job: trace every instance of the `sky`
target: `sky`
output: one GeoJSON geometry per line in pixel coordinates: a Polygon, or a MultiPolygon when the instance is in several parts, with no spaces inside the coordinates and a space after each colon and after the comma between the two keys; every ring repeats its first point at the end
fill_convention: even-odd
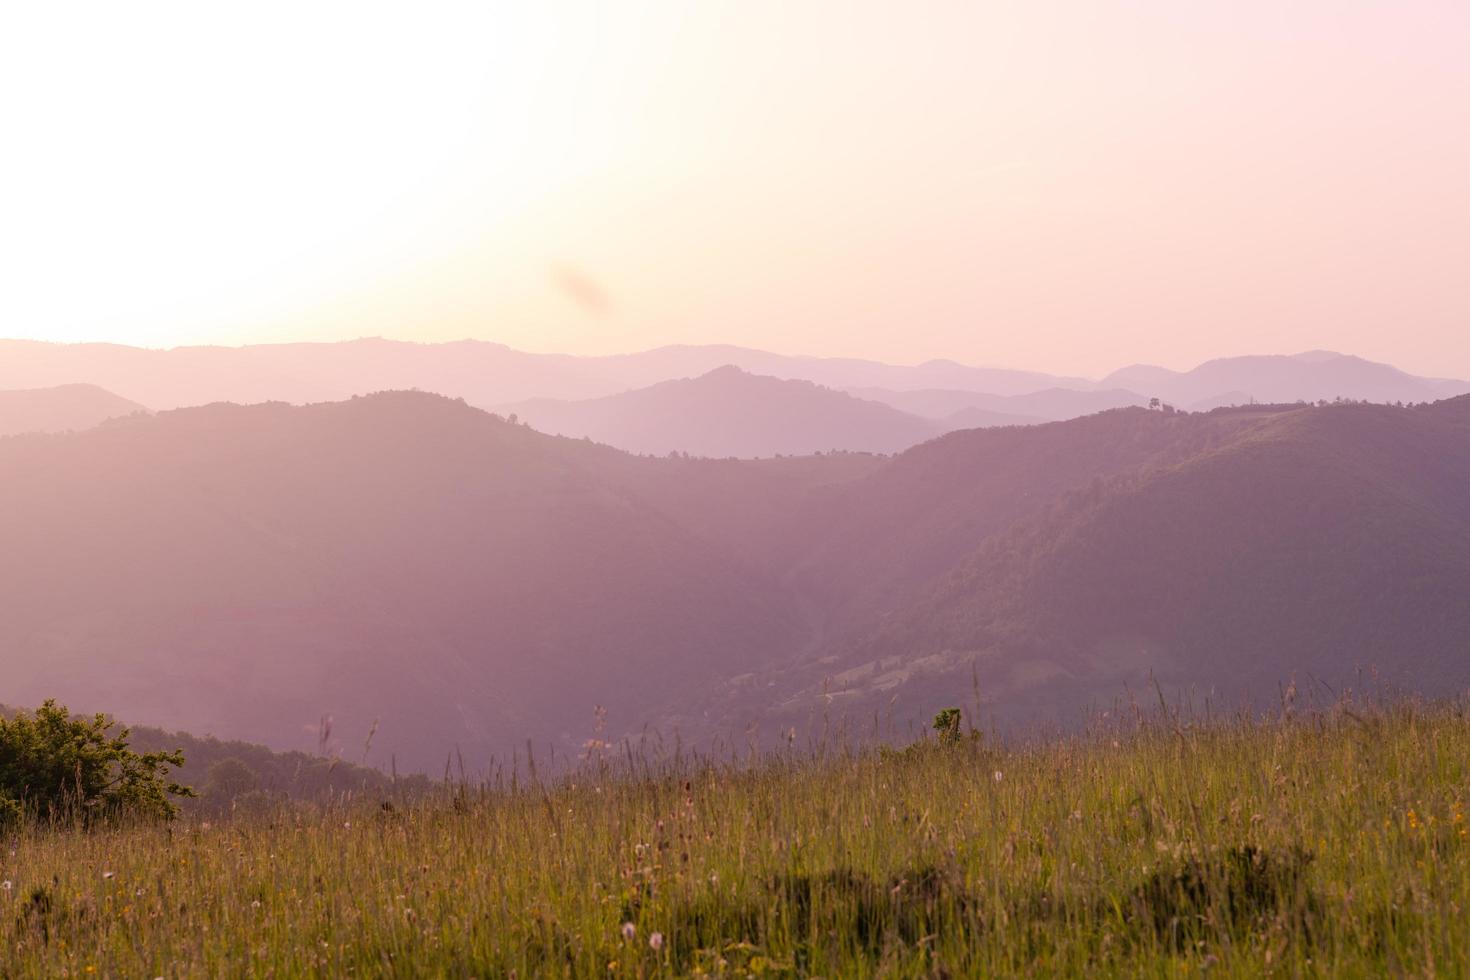
{"type": "Polygon", "coordinates": [[[1336,348],[1429,374],[1470,376],[1470,4],[1445,0],[885,2],[834,0],[403,3],[57,3],[5,5],[0,27],[0,336],[161,346],[385,337],[429,341],[476,337],[530,350],[604,354],[674,343],[732,343],[786,352],[918,362],[932,357],[1097,376],[1137,360],[1184,368],[1214,356],[1336,348]]]}

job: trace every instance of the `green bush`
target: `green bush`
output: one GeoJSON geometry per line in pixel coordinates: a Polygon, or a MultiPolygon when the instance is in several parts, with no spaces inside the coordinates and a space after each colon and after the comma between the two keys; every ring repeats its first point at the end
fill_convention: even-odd
{"type": "Polygon", "coordinates": [[[952,707],[943,709],[935,715],[932,726],[941,744],[958,744],[961,740],[962,712],[957,708],[952,707]]]}
{"type": "Polygon", "coordinates": [[[129,729],[114,730],[112,719],[100,714],[90,719],[71,716],[67,709],[49,700],[32,714],[22,712],[10,719],[0,718],[0,825],[13,824],[28,815],[40,820],[73,819],[88,823],[125,814],[151,818],[171,818],[178,811],[171,797],[193,796],[193,790],[169,781],[169,770],[183,765],[183,753],[161,751],[140,754],[129,749],[129,729]]]}

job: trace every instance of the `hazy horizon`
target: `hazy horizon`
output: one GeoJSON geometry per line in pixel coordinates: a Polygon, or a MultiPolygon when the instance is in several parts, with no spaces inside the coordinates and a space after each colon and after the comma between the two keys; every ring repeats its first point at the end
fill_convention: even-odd
{"type": "MultiPolygon", "coordinates": [[[[304,344],[325,346],[373,341],[431,346],[476,343],[502,346],[518,353],[542,356],[564,356],[593,358],[633,356],[680,348],[730,348],[794,359],[869,361],[878,364],[912,368],[935,362],[950,362],[967,367],[1066,376],[1044,364],[1025,365],[969,360],[942,354],[904,359],[885,359],[844,352],[818,352],[777,347],[763,347],[712,340],[705,342],[679,341],[650,346],[592,352],[545,349],[507,343],[490,336],[467,336],[430,339],[385,335],[364,335],[325,339],[269,339],[234,342],[208,342],[149,345],[107,340],[58,340],[21,336],[0,336],[0,341],[36,342],[64,346],[109,345],[158,353],[203,348],[236,349],[304,344]]],[[[1200,359],[1168,363],[1161,360],[1141,360],[1121,362],[1092,373],[1071,373],[1075,377],[1095,383],[1122,369],[1132,367],[1158,367],[1181,374],[1208,363],[1243,358],[1295,358],[1317,354],[1330,354],[1371,361],[1427,378],[1461,381],[1461,376],[1454,373],[1415,372],[1396,362],[1366,357],[1360,351],[1320,348],[1267,350],[1243,349],[1215,353],[1200,359]]]]}
{"type": "Polygon", "coordinates": [[[202,4],[165,0],[147,5],[10,4],[0,26],[0,834],[0,975],[132,977],[1297,976],[1470,976],[1470,600],[1470,3],[1460,0],[1181,3],[1176,0],[557,0],[202,4]]]}
{"type": "Polygon", "coordinates": [[[1453,3],[1265,5],[927,4],[922,13],[877,5],[679,5],[653,1],[615,10],[567,1],[524,10],[444,2],[416,12],[265,4],[237,14],[187,7],[101,12],[81,23],[41,5],[15,15],[0,60],[3,89],[27,95],[3,106],[16,152],[0,163],[0,263],[9,281],[0,312],[11,333],[41,339],[171,346],[388,336],[426,341],[473,337],[532,351],[599,354],[705,342],[913,364],[935,358],[1095,377],[1132,362],[1185,368],[1220,355],[1338,349],[1428,375],[1470,376],[1470,293],[1462,268],[1470,247],[1470,133],[1462,114],[1470,95],[1470,8],[1453,3]]]}

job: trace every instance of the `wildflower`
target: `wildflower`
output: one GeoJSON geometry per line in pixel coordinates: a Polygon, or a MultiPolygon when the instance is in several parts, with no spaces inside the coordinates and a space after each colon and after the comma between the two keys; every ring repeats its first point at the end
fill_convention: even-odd
{"type": "Polygon", "coordinates": [[[623,938],[627,941],[632,941],[636,936],[636,926],[631,922],[623,922],[621,929],[623,938]]]}
{"type": "Polygon", "coordinates": [[[13,883],[9,880],[0,881],[0,890],[9,891],[13,889],[13,883]]]}
{"type": "Polygon", "coordinates": [[[653,932],[649,938],[649,944],[652,949],[656,951],[662,949],[664,938],[661,932],[653,932]]]}
{"type": "Polygon", "coordinates": [[[110,871],[106,871],[102,874],[104,879],[111,879],[115,877],[115,872],[110,871]]]}
{"type": "Polygon", "coordinates": [[[996,782],[1001,782],[1003,778],[1003,772],[998,770],[994,772],[993,777],[996,782]]]}

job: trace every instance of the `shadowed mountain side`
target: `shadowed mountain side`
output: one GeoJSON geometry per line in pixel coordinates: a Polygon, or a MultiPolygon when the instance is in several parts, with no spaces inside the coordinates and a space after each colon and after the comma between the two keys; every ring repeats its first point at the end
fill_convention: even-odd
{"type": "Polygon", "coordinates": [[[1017,521],[1042,511],[1067,491],[1224,439],[1259,416],[1248,411],[1207,417],[1122,408],[1061,423],[955,432],[910,450],[868,478],[848,486],[810,515],[813,544],[791,575],[793,580],[829,610],[832,629],[871,622],[896,608],[991,537],[1017,521]]]}
{"type": "MultiPolygon", "coordinates": [[[[664,470],[676,461],[633,459],[599,446],[552,438],[433,395],[394,393],[307,407],[218,405],[114,423],[80,435],[19,438],[0,444],[0,516],[1,645],[6,651],[6,698],[26,703],[54,696],[75,704],[104,704],[141,721],[297,748],[313,744],[320,717],[332,713],[343,741],[358,745],[375,719],[381,722],[372,759],[382,763],[395,752],[402,768],[437,768],[456,744],[475,761],[528,737],[575,745],[591,731],[593,705],[606,705],[616,725],[636,728],[650,718],[647,709],[719,673],[764,664],[799,641],[802,614],[774,580],[711,539],[686,529],[630,488],[637,465],[664,470]]],[[[760,498],[779,502],[822,479],[809,459],[741,474],[760,498]],[[763,471],[784,486],[768,495],[758,490],[763,471]]],[[[758,506],[741,518],[750,537],[762,541],[758,506]]],[[[833,456],[834,471],[851,472],[853,461],[833,456]]]]}
{"type": "MultiPolygon", "coordinates": [[[[1184,458],[1160,458],[1141,468],[1090,484],[989,540],[907,607],[859,637],[828,645],[837,658],[824,668],[848,705],[883,704],[896,694],[912,709],[970,688],[972,674],[999,718],[1062,714],[1155,677],[1168,688],[1193,687],[1229,707],[1246,694],[1269,700],[1287,678],[1324,681],[1335,689],[1366,684],[1370,673],[1430,696],[1452,694],[1470,683],[1470,455],[1470,397],[1414,408],[1348,406],[1260,412],[1256,422],[1219,441],[1210,438],[1184,458]]],[[[1175,418],[1190,428],[1236,413],[1175,418]]]]}
{"type": "Polygon", "coordinates": [[[83,384],[69,384],[51,388],[16,390],[0,390],[0,437],[19,434],[73,431],[87,429],[109,419],[148,411],[144,406],[119,397],[95,385],[83,384]]]}
{"type": "Polygon", "coordinates": [[[727,365],[696,378],[667,381],[646,388],[602,398],[576,402],[537,400],[499,406],[498,412],[513,413],[540,431],[572,437],[584,437],[636,453],[662,454],[681,452],[710,457],[758,457],[807,454],[832,450],[886,453],[900,451],[942,433],[943,425],[809,382],[753,375],[727,365]]]}

